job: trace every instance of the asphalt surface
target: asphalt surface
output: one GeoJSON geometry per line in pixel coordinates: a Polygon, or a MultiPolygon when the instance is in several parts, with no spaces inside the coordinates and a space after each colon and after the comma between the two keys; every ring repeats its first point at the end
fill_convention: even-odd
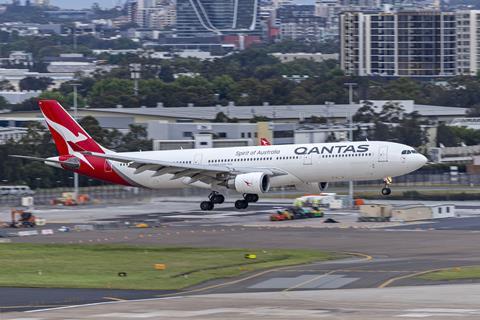
{"type": "Polygon", "coordinates": [[[57,232],[53,235],[11,238],[15,242],[84,244],[93,243],[120,243],[171,246],[257,248],[304,248],[353,253],[355,258],[270,270],[253,274],[246,274],[238,278],[212,281],[178,292],[117,290],[61,289],[29,288],[0,288],[0,312],[6,312],[110,301],[206,294],[253,293],[264,292],[287,292],[387,287],[411,285],[418,286],[433,283],[417,279],[415,275],[429,270],[474,265],[480,265],[480,247],[478,240],[480,229],[480,217],[446,219],[439,222],[375,229],[342,228],[342,216],[336,217],[341,223],[333,229],[309,227],[290,227],[286,224],[279,225],[274,223],[267,227],[244,226],[237,221],[254,219],[265,220],[273,206],[262,204],[252,206],[251,211],[240,213],[229,210],[228,203],[223,210],[206,214],[194,208],[162,213],[162,217],[170,214],[171,218],[159,220],[155,213],[122,214],[117,218],[121,225],[132,221],[151,220],[159,227],[144,229],[122,227],[103,230],[62,233],[57,232]],[[198,215],[198,219],[191,218],[198,215]]]}
{"type": "Polygon", "coordinates": [[[450,285],[443,286],[408,287],[379,289],[335,290],[318,290],[287,292],[273,292],[205,295],[156,299],[130,302],[124,301],[62,309],[10,314],[4,316],[2,320],[48,320],[103,319],[107,320],[130,319],[195,319],[199,320],[224,319],[240,320],[263,319],[295,319],[308,320],[313,319],[358,320],[372,319],[376,320],[412,318],[438,319],[460,319],[477,320],[480,316],[479,302],[480,298],[480,285],[450,285]]]}

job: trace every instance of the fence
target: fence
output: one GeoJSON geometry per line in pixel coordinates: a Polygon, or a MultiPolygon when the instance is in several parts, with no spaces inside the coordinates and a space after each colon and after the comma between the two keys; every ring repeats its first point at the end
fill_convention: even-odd
{"type": "MultiPolygon", "coordinates": [[[[88,187],[81,187],[78,194],[87,194],[93,201],[101,203],[123,203],[127,204],[136,201],[158,197],[189,197],[193,196],[206,197],[210,191],[196,188],[154,190],[111,185],[106,186],[88,187]]],[[[480,175],[476,175],[461,173],[453,177],[449,173],[439,174],[423,174],[415,173],[395,178],[394,179],[394,185],[402,187],[410,187],[414,190],[415,187],[459,187],[463,186],[468,187],[480,186],[480,175]]],[[[63,192],[71,192],[74,190],[71,188],[35,189],[35,204],[40,205],[44,205],[51,204],[52,200],[61,197],[63,192]]],[[[20,197],[16,196],[0,196],[0,206],[16,206],[20,205],[20,197]]],[[[366,187],[382,186],[382,181],[378,180],[372,181],[363,181],[355,182],[356,190],[366,187]]],[[[341,183],[331,183],[330,188],[346,188],[348,184],[346,181],[341,183]]]]}

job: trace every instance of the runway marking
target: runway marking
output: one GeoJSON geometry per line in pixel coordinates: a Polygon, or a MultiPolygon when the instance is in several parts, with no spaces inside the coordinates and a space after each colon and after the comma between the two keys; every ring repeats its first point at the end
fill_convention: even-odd
{"type": "Polygon", "coordinates": [[[13,318],[15,319],[11,319],[14,320],[44,320],[41,318],[13,318]]]}
{"type": "Polygon", "coordinates": [[[332,274],[336,272],[336,270],[332,270],[332,271],[326,273],[313,278],[306,281],[302,282],[301,283],[285,289],[281,291],[283,292],[287,292],[304,286],[310,283],[327,276],[332,274]]]}
{"type": "Polygon", "coordinates": [[[476,315],[480,315],[480,310],[474,309],[464,309],[442,308],[427,308],[423,309],[417,309],[405,310],[410,313],[403,314],[395,316],[397,317],[410,318],[417,318],[440,317],[459,317],[476,315]]]}
{"type": "MultiPolygon", "coordinates": [[[[335,269],[335,271],[342,272],[348,272],[369,273],[404,273],[407,271],[403,270],[375,270],[355,269],[335,269]]],[[[282,270],[285,272],[327,272],[332,270],[330,269],[293,269],[289,270],[282,270]]],[[[421,272],[419,271],[410,271],[413,272],[421,272]]]]}
{"type": "Polygon", "coordinates": [[[127,300],[119,298],[111,297],[103,297],[103,299],[115,301],[127,301],[127,300]]]}
{"type": "Polygon", "coordinates": [[[354,252],[342,252],[345,254],[357,256],[363,257],[366,261],[370,261],[373,260],[373,257],[370,255],[362,253],[354,252]]]}
{"type": "Polygon", "coordinates": [[[406,274],[408,275],[400,276],[389,279],[378,286],[378,288],[384,288],[389,286],[393,283],[401,280],[423,275],[429,273],[442,271],[451,269],[456,268],[465,268],[475,266],[477,265],[469,265],[465,266],[455,266],[447,267],[443,268],[433,269],[417,272],[406,274]]]}
{"type": "Polygon", "coordinates": [[[42,306],[36,305],[26,305],[8,306],[0,306],[0,310],[17,309],[33,308],[38,307],[55,308],[59,307],[63,307],[66,305],[62,304],[58,304],[60,305],[40,305],[42,306]]]}
{"type": "Polygon", "coordinates": [[[209,286],[196,289],[189,290],[176,293],[158,295],[156,296],[160,298],[167,297],[171,297],[188,294],[192,293],[201,292],[209,290],[223,287],[236,284],[242,282],[255,278],[256,278],[265,274],[273,272],[282,271],[283,269],[291,267],[292,266],[284,266],[286,267],[274,268],[276,269],[271,269],[256,273],[247,277],[227,282],[209,286]]]}

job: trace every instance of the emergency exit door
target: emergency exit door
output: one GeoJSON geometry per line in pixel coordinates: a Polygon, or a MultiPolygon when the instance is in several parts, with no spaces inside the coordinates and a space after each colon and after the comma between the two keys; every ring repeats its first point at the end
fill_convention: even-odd
{"type": "Polygon", "coordinates": [[[379,147],[378,158],[378,162],[388,162],[388,146],[381,146],[379,147]]]}

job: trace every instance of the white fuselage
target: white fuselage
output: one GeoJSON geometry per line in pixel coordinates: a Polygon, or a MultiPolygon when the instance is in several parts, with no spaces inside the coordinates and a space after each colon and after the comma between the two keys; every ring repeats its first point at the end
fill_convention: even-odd
{"type": "MultiPolygon", "coordinates": [[[[276,169],[286,173],[282,175],[272,176],[270,182],[272,187],[326,182],[366,180],[373,180],[404,175],[416,170],[423,166],[427,160],[423,155],[416,153],[412,147],[396,143],[375,141],[364,141],[362,142],[342,142],[315,144],[262,146],[162,151],[119,153],[119,155],[186,164],[192,164],[218,166],[224,166],[234,168],[253,168],[276,169]]],[[[129,168],[128,164],[111,161],[111,165],[115,171],[134,185],[155,189],[184,187],[191,186],[205,188],[213,187],[201,182],[189,183],[189,177],[173,179],[171,174],[155,176],[153,171],[146,171],[136,174],[134,168],[129,168]]]]}

